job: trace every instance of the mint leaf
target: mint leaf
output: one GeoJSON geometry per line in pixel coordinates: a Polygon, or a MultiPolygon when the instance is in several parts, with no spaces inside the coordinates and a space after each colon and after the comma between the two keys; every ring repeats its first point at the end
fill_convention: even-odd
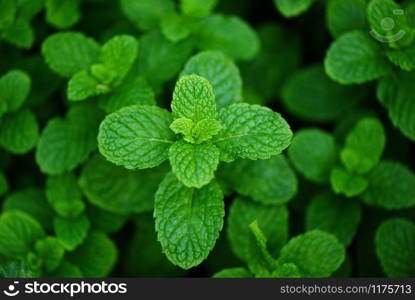
{"type": "Polygon", "coordinates": [[[65,259],[63,259],[60,265],[57,269],[53,274],[53,277],[62,278],[81,278],[84,276],[83,275],[80,270],[77,266],[69,262],[65,259]]]}
{"type": "Polygon", "coordinates": [[[8,111],[16,111],[23,103],[26,99],[29,93],[31,86],[31,80],[29,76],[24,72],[20,70],[12,70],[3,75],[0,79],[0,116],[4,113],[8,111]]]}
{"type": "Polygon", "coordinates": [[[288,18],[295,17],[307,11],[314,2],[314,0],[274,0],[274,2],[277,8],[281,13],[284,16],[288,18]]]}
{"type": "Polygon", "coordinates": [[[207,79],[212,86],[216,101],[217,108],[221,108],[227,106],[233,103],[240,102],[242,97],[242,81],[241,76],[237,67],[233,61],[220,52],[214,51],[205,51],[195,55],[188,60],[181,74],[181,76],[195,74],[201,76],[207,79]]]}
{"type": "Polygon", "coordinates": [[[2,213],[0,217],[0,253],[6,256],[16,258],[21,258],[25,257],[34,245],[35,241],[43,237],[45,233],[39,223],[29,215],[21,211],[15,210],[10,210],[2,213]]]}
{"type": "Polygon", "coordinates": [[[252,276],[252,274],[245,269],[243,268],[227,268],[229,269],[224,269],[218,272],[213,275],[213,278],[251,278],[252,276]]]}
{"type": "Polygon", "coordinates": [[[223,195],[218,184],[213,182],[200,189],[187,188],[180,183],[171,172],[169,173],[160,185],[159,189],[156,194],[154,215],[156,223],[156,230],[158,234],[158,239],[162,245],[163,251],[172,263],[179,266],[184,269],[188,269],[201,263],[208,255],[214,246],[223,225],[224,210],[223,195]]]}
{"type": "Polygon", "coordinates": [[[278,266],[274,272],[271,275],[272,278],[301,278],[302,276],[298,268],[295,264],[289,263],[284,263],[286,264],[278,265],[278,266]]]}
{"type": "Polygon", "coordinates": [[[194,145],[183,141],[178,141],[169,148],[169,158],[173,173],[176,175],[177,179],[187,187],[191,188],[193,187],[200,188],[208,184],[214,177],[214,173],[216,170],[219,163],[219,150],[212,144],[207,143],[194,145]]]}
{"type": "Polygon", "coordinates": [[[331,80],[326,74],[322,65],[317,64],[298,71],[287,81],[283,88],[282,95],[284,103],[288,110],[294,115],[300,118],[312,121],[332,121],[338,118],[347,111],[356,106],[365,96],[365,90],[362,88],[352,87],[341,85],[331,80]]]}
{"type": "Polygon", "coordinates": [[[82,70],[86,70],[94,63],[98,60],[100,50],[100,46],[92,39],[78,32],[66,32],[64,33],[57,33],[49,36],[42,44],[42,53],[49,67],[56,73],[64,77],[70,77],[82,70]]]}
{"type": "Polygon", "coordinates": [[[352,197],[357,196],[363,193],[367,189],[368,185],[368,181],[365,177],[355,174],[350,173],[349,171],[341,167],[337,167],[332,170],[330,177],[330,182],[334,192],[337,194],[342,194],[348,197],[352,197]]]}
{"type": "Polygon", "coordinates": [[[11,44],[17,47],[25,49],[32,47],[35,38],[33,30],[28,20],[22,17],[17,17],[13,23],[3,30],[2,34],[2,38],[11,44]]]}
{"type": "Polygon", "coordinates": [[[30,151],[36,144],[38,138],[39,132],[38,124],[35,115],[31,111],[27,110],[20,110],[20,111],[8,114],[7,114],[0,119],[0,144],[3,148],[12,153],[17,154],[24,154],[30,151]]]}
{"type": "Polygon", "coordinates": [[[129,169],[140,169],[151,168],[159,165],[168,158],[168,150],[174,142],[175,138],[174,133],[168,128],[173,120],[168,111],[154,106],[144,106],[132,106],[123,108],[120,110],[107,116],[101,124],[98,137],[99,150],[108,160],[117,165],[121,165],[129,169]]]}
{"type": "Polygon", "coordinates": [[[415,52],[415,46],[413,45],[412,45],[407,47],[398,49],[389,49],[386,53],[390,61],[395,65],[401,68],[402,70],[407,71],[411,71],[415,69],[415,58],[414,60],[415,52]]]}
{"type": "Polygon", "coordinates": [[[163,178],[167,169],[165,165],[147,170],[128,170],[124,168],[115,166],[107,161],[100,155],[95,155],[84,167],[80,176],[79,183],[87,199],[93,204],[106,211],[126,215],[132,213],[140,213],[152,210],[154,205],[154,195],[160,182],[163,178]]]}
{"type": "Polygon", "coordinates": [[[117,79],[114,84],[116,86],[120,84],[130,69],[136,58],[138,53],[138,43],[134,37],[127,35],[117,35],[104,44],[101,50],[100,58],[104,66],[117,74],[117,79]]]}
{"type": "Polygon", "coordinates": [[[183,14],[196,18],[202,18],[208,16],[212,11],[218,2],[218,0],[180,0],[180,7],[183,14]]]}
{"type": "Polygon", "coordinates": [[[377,96],[380,101],[387,110],[390,118],[394,126],[398,128],[404,135],[413,141],[415,141],[415,115],[413,112],[415,108],[414,96],[415,89],[412,83],[415,77],[413,72],[399,72],[380,81],[377,90],[377,96]]]}
{"type": "MultiPolygon", "coordinates": [[[[140,39],[140,50],[138,55],[137,64],[138,75],[142,76],[148,80],[152,86],[156,87],[174,78],[181,69],[191,54],[193,47],[193,42],[190,40],[185,40],[181,42],[174,43],[166,39],[160,31],[154,31],[143,35],[140,39]]],[[[151,0],[151,5],[153,5],[153,1],[151,0]]]]}
{"type": "Polygon", "coordinates": [[[154,91],[147,81],[142,77],[134,77],[132,78],[126,78],[122,84],[112,90],[110,94],[105,95],[101,95],[99,102],[99,106],[107,113],[111,113],[116,111],[124,107],[134,105],[155,105],[156,103],[154,91]]]}
{"type": "Polygon", "coordinates": [[[51,175],[57,175],[66,171],[70,171],[86,160],[90,152],[96,148],[96,138],[99,122],[101,118],[101,113],[93,106],[86,105],[74,107],[69,110],[65,119],[57,118],[51,119],[43,130],[36,149],[36,161],[42,172],[51,175]]]}
{"type": "Polygon", "coordinates": [[[161,28],[164,35],[168,40],[174,43],[178,42],[185,39],[192,33],[194,24],[192,23],[190,19],[176,13],[171,13],[162,18],[161,23],[161,28]]]}
{"type": "Polygon", "coordinates": [[[256,159],[266,159],[274,155],[280,154],[291,143],[292,133],[288,124],[279,114],[274,112],[268,108],[256,105],[240,104],[233,104],[219,111],[217,119],[220,121],[223,129],[212,141],[221,150],[221,159],[227,161],[232,161],[237,158],[256,159]]]}
{"type": "Polygon", "coordinates": [[[347,135],[345,146],[341,152],[341,159],[343,163],[349,171],[358,173],[359,174],[364,174],[368,172],[379,163],[381,157],[386,143],[386,138],[384,129],[382,124],[377,118],[365,118],[360,120],[351,132],[347,135]]]}
{"type": "Polygon", "coordinates": [[[55,270],[59,266],[64,255],[65,251],[60,242],[57,238],[49,236],[41,240],[38,240],[35,245],[35,249],[37,254],[41,260],[47,272],[51,272],[55,270]]]}
{"type": "Polygon", "coordinates": [[[327,74],[334,80],[342,84],[351,84],[362,83],[374,80],[387,75],[391,70],[391,66],[385,57],[383,56],[381,48],[377,41],[365,33],[360,31],[354,31],[346,33],[337,39],[331,46],[327,53],[325,60],[325,69],[327,74]]]}
{"type": "Polygon", "coordinates": [[[390,161],[382,161],[379,165],[374,168],[368,179],[369,185],[366,191],[362,196],[365,203],[371,205],[379,206],[387,210],[393,210],[409,208],[415,206],[415,176],[413,172],[405,166],[399,163],[390,161]]]}
{"type": "Polygon", "coordinates": [[[248,261],[248,265],[251,272],[257,277],[270,277],[271,273],[275,270],[277,266],[277,262],[271,255],[268,251],[266,246],[267,240],[264,234],[259,227],[257,221],[255,221],[249,225],[250,233],[250,238],[247,251],[248,261]]]}
{"type": "Polygon", "coordinates": [[[337,146],[334,137],[328,133],[319,129],[314,129],[302,129],[296,133],[288,150],[288,155],[294,166],[301,174],[311,181],[319,183],[327,182],[329,178],[331,169],[335,164],[337,157],[337,146]]]}
{"type": "Polygon", "coordinates": [[[71,78],[68,83],[68,99],[72,101],[81,101],[86,99],[89,97],[110,91],[108,87],[99,83],[97,79],[90,75],[85,71],[80,71],[71,78]]]}
{"type": "Polygon", "coordinates": [[[25,188],[27,189],[18,190],[11,193],[6,197],[3,203],[3,211],[9,211],[18,210],[26,213],[32,217],[46,230],[50,230],[52,227],[52,221],[54,213],[52,209],[47,201],[44,191],[40,189],[34,188],[25,188]]]}
{"type": "Polygon", "coordinates": [[[297,179],[294,172],[283,155],[279,155],[267,160],[239,160],[230,165],[227,174],[227,179],[231,182],[232,186],[240,195],[249,196],[254,200],[266,205],[275,205],[285,203],[292,199],[297,192],[297,179]]]}
{"type": "Polygon", "coordinates": [[[11,0],[13,1],[7,0],[1,0],[0,3],[0,29],[6,28],[12,24],[15,18],[15,16],[17,8],[17,1],[11,0]]]}
{"type": "Polygon", "coordinates": [[[351,0],[347,1],[339,0],[331,0],[328,2],[327,15],[327,25],[329,29],[331,34],[336,38],[347,32],[356,30],[369,31],[369,26],[366,14],[367,0],[351,0]]]}
{"type": "Polygon", "coordinates": [[[177,134],[183,134],[184,140],[190,143],[195,144],[200,144],[204,142],[208,141],[214,136],[219,133],[222,128],[219,122],[213,119],[205,119],[201,120],[196,123],[190,119],[186,118],[178,118],[170,125],[170,129],[177,134]]]}
{"type": "Polygon", "coordinates": [[[53,223],[55,233],[60,242],[66,250],[72,251],[82,243],[85,239],[88,233],[90,223],[88,219],[84,213],[76,218],[67,219],[60,217],[55,217],[53,223]]]}
{"type": "Polygon", "coordinates": [[[80,247],[77,248],[74,252],[69,254],[68,260],[79,267],[84,277],[107,277],[114,266],[117,259],[117,249],[113,241],[107,236],[101,233],[91,233],[80,247]]]}
{"type": "Polygon", "coordinates": [[[79,216],[85,209],[85,205],[82,199],[82,195],[80,190],[78,186],[77,180],[73,173],[63,173],[65,174],[54,176],[49,176],[46,183],[46,192],[47,198],[51,206],[52,206],[59,216],[66,218],[70,218],[79,216]]]}
{"type": "Polygon", "coordinates": [[[91,231],[97,231],[102,232],[108,234],[117,233],[125,225],[128,220],[128,216],[119,214],[112,213],[99,208],[93,205],[89,205],[87,211],[87,215],[90,220],[91,224],[91,231]]]}
{"type": "Polygon", "coordinates": [[[336,237],[328,233],[318,230],[313,230],[297,236],[293,238],[282,248],[280,256],[278,260],[278,264],[293,263],[298,267],[302,275],[307,278],[328,277],[336,270],[340,267],[345,257],[345,249],[339,242],[336,237]]]}
{"type": "Polygon", "coordinates": [[[77,23],[81,17],[80,10],[80,0],[46,0],[45,4],[46,12],[46,18],[49,23],[56,27],[61,29],[70,27],[77,23]]]}
{"type": "Polygon", "coordinates": [[[238,17],[232,16],[231,17],[220,15],[211,15],[201,22],[197,32],[197,47],[201,50],[215,50],[220,51],[232,58],[239,60],[248,60],[253,58],[259,52],[260,44],[259,39],[254,30],[243,20],[238,17]]]}
{"type": "Polygon", "coordinates": [[[176,118],[184,117],[197,122],[204,119],[216,119],[216,105],[215,98],[212,87],[207,79],[196,75],[189,75],[181,78],[176,84],[173,95],[173,99],[171,105],[173,116],[176,118]]]}
{"type": "Polygon", "coordinates": [[[413,40],[414,36],[408,23],[407,17],[404,10],[393,0],[371,0],[367,8],[368,19],[371,27],[371,35],[376,39],[387,44],[392,47],[398,47],[404,45],[409,45],[413,40]]]}
{"type": "Polygon", "coordinates": [[[248,198],[238,197],[232,201],[228,218],[227,233],[231,247],[236,256],[245,261],[247,261],[247,255],[246,250],[249,243],[250,234],[249,225],[256,220],[267,239],[267,244],[271,255],[276,256],[279,252],[281,248],[288,240],[288,209],[283,205],[274,206],[274,205],[266,206],[252,201],[248,198]]]}
{"type": "Polygon", "coordinates": [[[384,271],[388,277],[398,277],[402,278],[407,277],[413,277],[415,274],[415,267],[413,263],[415,259],[415,225],[408,220],[399,218],[393,218],[382,223],[377,230],[375,237],[376,253],[380,261],[384,271]]]}
{"type": "Polygon", "coordinates": [[[352,242],[361,220],[362,214],[362,209],[360,203],[357,201],[336,196],[330,193],[323,193],[313,198],[307,208],[306,219],[306,228],[308,231],[318,229],[332,234],[336,236],[340,242],[347,246],[352,242]]]}
{"type": "Polygon", "coordinates": [[[153,29],[157,27],[164,16],[169,13],[174,12],[175,5],[172,0],[121,0],[121,8],[123,12],[130,21],[133,22],[136,27],[141,30],[146,30],[153,29]]]}

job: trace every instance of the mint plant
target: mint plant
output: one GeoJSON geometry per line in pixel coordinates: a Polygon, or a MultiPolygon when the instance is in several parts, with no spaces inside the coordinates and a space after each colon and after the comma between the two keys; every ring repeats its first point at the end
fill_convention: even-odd
{"type": "Polygon", "coordinates": [[[222,278],[413,277],[415,182],[413,158],[415,135],[415,61],[415,1],[375,0],[241,0],[0,0],[0,277],[20,278],[29,277],[218,277],[222,278]]]}
{"type": "Polygon", "coordinates": [[[109,115],[101,124],[98,138],[99,150],[109,161],[130,169],[142,169],[155,167],[169,159],[173,174],[167,175],[156,192],[155,207],[156,229],[165,253],[172,262],[184,268],[188,268],[200,263],[213,247],[223,224],[224,209],[223,204],[223,194],[220,188],[213,180],[220,161],[231,162],[237,158],[258,159],[265,159],[281,153],[290,144],[292,133],[289,126],[281,116],[269,109],[255,105],[241,104],[233,104],[217,112],[214,91],[208,80],[197,75],[188,75],[181,78],[176,84],[171,105],[172,113],[155,106],[129,106],[109,115]],[[171,219],[166,217],[172,213],[183,218],[181,227],[172,232],[169,230],[171,219]],[[208,217],[212,219],[197,226],[193,225],[192,218],[208,217]],[[211,232],[206,238],[202,232],[206,231],[211,232]],[[177,244],[178,237],[181,242],[177,244]]]}

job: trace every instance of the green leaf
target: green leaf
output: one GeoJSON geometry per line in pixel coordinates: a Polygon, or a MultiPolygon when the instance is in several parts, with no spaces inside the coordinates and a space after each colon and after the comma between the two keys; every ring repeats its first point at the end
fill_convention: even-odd
{"type": "Polygon", "coordinates": [[[39,223],[29,215],[24,212],[16,210],[10,210],[2,213],[0,217],[0,253],[6,256],[16,258],[22,258],[26,256],[33,246],[34,242],[44,236],[44,231],[39,223]]]}
{"type": "Polygon", "coordinates": [[[214,51],[205,51],[197,54],[190,58],[186,64],[180,76],[195,74],[206,78],[212,86],[216,101],[217,108],[222,108],[231,104],[241,101],[242,95],[242,80],[238,69],[234,62],[220,52],[214,51]]]}
{"type": "Polygon", "coordinates": [[[92,64],[96,63],[99,57],[100,47],[94,40],[78,32],[65,32],[63,33],[56,33],[49,36],[42,44],[42,53],[49,67],[56,73],[64,77],[70,77],[80,71],[88,69],[92,64]]]}
{"type": "Polygon", "coordinates": [[[383,161],[374,168],[369,177],[369,185],[366,191],[362,196],[365,203],[371,205],[379,206],[387,210],[394,210],[410,208],[415,206],[415,175],[410,169],[400,163],[388,161],[383,161]]]}
{"type": "Polygon", "coordinates": [[[412,45],[407,47],[398,49],[390,49],[386,51],[386,53],[390,61],[395,65],[401,68],[402,70],[409,71],[415,70],[415,45],[412,45]]]}
{"type": "Polygon", "coordinates": [[[271,274],[272,279],[273,278],[301,278],[302,276],[298,268],[295,264],[289,263],[284,263],[286,264],[278,265],[277,269],[271,274]]]}
{"type": "Polygon", "coordinates": [[[32,217],[46,230],[52,229],[52,221],[54,212],[47,201],[44,191],[40,189],[34,188],[26,188],[28,189],[18,190],[13,192],[6,197],[3,203],[3,210],[8,211],[17,210],[22,211],[28,214],[32,217]]]}
{"type": "Polygon", "coordinates": [[[339,37],[343,34],[351,31],[358,30],[367,31],[369,30],[369,26],[366,15],[367,0],[350,0],[346,1],[340,0],[331,0],[328,2],[327,17],[327,25],[333,37],[339,37]]]}
{"type": "Polygon", "coordinates": [[[35,147],[38,138],[39,132],[38,124],[35,115],[31,111],[27,110],[20,110],[20,111],[8,114],[7,114],[0,119],[0,144],[3,148],[12,153],[17,154],[24,154],[28,152],[35,147]]]}
{"type": "Polygon", "coordinates": [[[276,261],[267,250],[267,239],[266,237],[259,227],[257,221],[255,221],[249,225],[250,233],[250,237],[247,252],[248,266],[251,272],[257,277],[270,277],[271,273],[276,269],[277,265],[276,261]]]}
{"type": "Polygon", "coordinates": [[[36,272],[36,271],[31,269],[27,262],[23,260],[8,259],[7,261],[1,263],[0,270],[0,274],[5,278],[34,278],[41,275],[36,272]]]}
{"type": "Polygon", "coordinates": [[[143,35],[140,39],[140,50],[138,55],[137,66],[138,73],[149,81],[154,86],[158,86],[174,78],[181,69],[191,54],[193,49],[193,42],[187,39],[181,42],[173,43],[166,39],[161,32],[154,31],[143,35]]]}
{"type": "Polygon", "coordinates": [[[284,16],[288,18],[295,17],[303,13],[309,9],[314,2],[314,0],[274,0],[274,2],[277,8],[281,13],[284,16]]]}
{"type": "Polygon", "coordinates": [[[290,144],[292,136],[292,132],[287,122],[277,113],[268,108],[256,105],[242,104],[233,104],[219,111],[217,119],[220,121],[223,129],[212,141],[220,150],[222,155],[221,159],[227,161],[231,161],[239,157],[249,159],[267,159],[274,155],[280,154],[290,144]]]}
{"type": "Polygon", "coordinates": [[[354,197],[360,195],[367,189],[368,185],[368,181],[365,177],[355,174],[350,173],[349,171],[341,167],[337,167],[332,170],[330,177],[330,182],[334,192],[337,194],[342,194],[348,197],[354,197]]]}
{"type": "Polygon", "coordinates": [[[184,16],[180,15],[176,13],[171,13],[162,18],[161,23],[161,28],[164,35],[168,40],[174,43],[178,42],[187,38],[192,32],[194,28],[194,24],[189,19],[184,16]]]}
{"type": "Polygon", "coordinates": [[[250,235],[249,224],[256,220],[267,239],[267,246],[272,256],[277,256],[281,248],[288,241],[288,210],[284,205],[272,206],[266,206],[252,201],[248,198],[239,197],[232,201],[228,218],[227,234],[230,242],[231,247],[236,256],[245,261],[247,261],[247,255],[246,250],[248,246],[250,235]]]}
{"type": "Polygon", "coordinates": [[[31,80],[29,76],[24,72],[20,70],[13,70],[8,72],[0,78],[0,116],[7,111],[16,111],[23,103],[26,99],[29,93],[31,86],[31,80]]]}
{"type": "Polygon", "coordinates": [[[141,30],[147,30],[157,28],[160,21],[166,14],[174,12],[175,7],[175,3],[171,0],[121,0],[121,8],[123,12],[130,21],[133,22],[136,27],[141,30]]]}
{"type": "Polygon", "coordinates": [[[196,123],[192,131],[193,143],[198,144],[200,144],[204,142],[209,141],[216,135],[220,132],[222,128],[221,124],[217,120],[211,119],[205,119],[196,123]]]}
{"type": "Polygon", "coordinates": [[[9,186],[5,175],[1,170],[0,173],[0,196],[2,196],[8,192],[9,186]]]}
{"type": "Polygon", "coordinates": [[[136,58],[138,54],[138,43],[134,37],[127,35],[117,35],[104,44],[101,50],[100,58],[104,65],[106,67],[117,74],[117,79],[114,85],[116,86],[120,84],[130,69],[136,58]]]}
{"type": "Polygon", "coordinates": [[[278,261],[279,264],[292,263],[298,267],[302,275],[307,278],[328,277],[336,270],[340,267],[345,258],[345,249],[339,242],[336,237],[328,233],[318,230],[313,230],[297,236],[293,238],[282,248],[280,257],[278,261]]]}
{"type": "Polygon", "coordinates": [[[68,92],[67,90],[68,99],[72,101],[81,101],[86,99],[89,97],[103,93],[109,92],[109,88],[105,85],[99,83],[97,79],[90,75],[85,71],[80,71],[71,78],[68,83],[68,92]]]}
{"type": "Polygon", "coordinates": [[[218,0],[180,0],[180,7],[183,14],[196,18],[202,18],[207,16],[211,13],[218,2],[218,0]]]}
{"type": "Polygon", "coordinates": [[[325,60],[325,69],[327,74],[334,80],[342,84],[351,84],[362,83],[374,80],[387,75],[391,70],[391,66],[386,57],[382,54],[382,50],[378,42],[374,40],[366,33],[359,31],[353,31],[345,34],[338,38],[331,46],[327,53],[325,60]]]}
{"type": "Polygon", "coordinates": [[[297,170],[304,176],[311,181],[318,183],[323,183],[328,182],[330,176],[330,172],[336,161],[337,157],[337,148],[335,139],[332,135],[319,129],[302,129],[295,134],[291,145],[288,150],[288,154],[291,161],[297,170]]]}
{"type": "Polygon", "coordinates": [[[100,155],[95,155],[85,166],[82,171],[79,183],[87,199],[93,204],[104,210],[125,215],[132,213],[140,213],[153,210],[154,205],[154,195],[160,182],[163,178],[167,169],[165,165],[147,170],[128,170],[122,167],[118,167],[107,161],[100,155]]]}
{"type": "Polygon", "coordinates": [[[79,267],[84,277],[94,278],[101,277],[107,277],[117,261],[117,248],[113,241],[107,236],[101,233],[91,233],[80,247],[77,248],[74,252],[69,255],[68,260],[79,267]]]}
{"type": "Polygon", "coordinates": [[[158,234],[158,239],[162,245],[163,251],[172,263],[186,269],[199,265],[208,255],[214,246],[223,225],[224,209],[223,195],[218,184],[214,182],[200,189],[187,188],[180,183],[171,172],[162,182],[156,194],[154,215],[156,223],[156,230],[158,234]]]}
{"type": "Polygon", "coordinates": [[[204,119],[216,119],[216,105],[215,98],[212,87],[207,79],[204,78],[197,75],[189,75],[181,78],[176,84],[173,95],[173,99],[171,105],[173,116],[176,118],[184,117],[197,122],[204,119]]]}
{"type": "Polygon", "coordinates": [[[362,217],[362,209],[359,202],[351,199],[346,199],[336,196],[331,193],[323,193],[313,198],[307,208],[306,217],[306,230],[309,231],[317,229],[330,233],[336,236],[341,243],[347,246],[353,241],[354,236],[355,236],[362,217]]]}
{"type": "Polygon", "coordinates": [[[69,28],[75,24],[79,21],[81,16],[80,11],[80,0],[46,0],[45,6],[46,10],[46,18],[49,23],[56,27],[60,29],[69,28]]]}
{"type": "Polygon", "coordinates": [[[73,218],[79,216],[85,209],[85,205],[82,199],[82,195],[80,190],[78,186],[77,180],[73,173],[65,173],[60,175],[54,176],[48,176],[46,184],[46,192],[47,198],[50,204],[54,209],[58,215],[64,218],[73,218]]]}
{"type": "Polygon", "coordinates": [[[327,121],[332,121],[340,117],[347,111],[356,106],[365,96],[365,90],[362,88],[353,86],[353,87],[341,85],[331,80],[326,74],[322,65],[318,64],[296,72],[286,83],[283,88],[282,97],[285,105],[290,112],[294,115],[305,120],[326,122],[327,121]]]}
{"type": "Polygon", "coordinates": [[[76,218],[67,219],[60,217],[54,217],[54,230],[58,239],[65,249],[71,251],[78,247],[84,241],[87,236],[90,227],[90,223],[88,219],[84,213],[76,218]]]}
{"type": "Polygon", "coordinates": [[[84,276],[83,275],[78,267],[64,259],[63,259],[60,265],[57,269],[53,274],[53,277],[60,278],[81,278],[84,276]]]}
{"type": "Polygon", "coordinates": [[[121,165],[129,169],[140,169],[151,168],[159,165],[168,158],[168,150],[174,142],[175,138],[174,134],[169,127],[173,120],[169,112],[156,106],[144,106],[132,106],[123,108],[120,110],[107,116],[101,124],[98,137],[99,150],[108,160],[117,165],[121,165]]]}
{"type": "Polygon", "coordinates": [[[200,24],[198,31],[197,47],[201,50],[215,50],[220,51],[232,58],[239,60],[248,60],[253,58],[259,52],[260,42],[256,32],[252,29],[248,23],[238,17],[234,16],[211,15],[203,20],[200,24]]]}
{"type": "Polygon", "coordinates": [[[91,225],[91,230],[95,231],[99,231],[108,234],[116,233],[125,225],[128,220],[128,216],[109,212],[92,205],[89,205],[87,212],[88,218],[90,219],[91,225]]]}
{"type": "Polygon", "coordinates": [[[86,105],[73,107],[68,113],[66,119],[57,118],[51,119],[43,130],[36,149],[36,161],[42,172],[51,175],[57,175],[72,170],[87,159],[90,152],[94,150],[97,146],[96,137],[97,135],[99,122],[101,118],[101,113],[93,106],[86,105]]]}
{"type": "Polygon", "coordinates": [[[227,172],[227,178],[231,183],[233,188],[241,195],[250,197],[254,200],[266,205],[274,205],[283,204],[292,199],[297,192],[297,178],[287,161],[283,155],[279,155],[266,160],[238,160],[229,166],[229,172],[227,172]]]}
{"type": "Polygon", "coordinates": [[[111,113],[116,111],[124,107],[134,105],[156,105],[155,95],[153,89],[143,77],[134,77],[130,79],[126,78],[122,84],[112,90],[110,94],[101,96],[99,102],[100,107],[107,113],[111,113]]]}
{"type": "Polygon", "coordinates": [[[191,188],[193,187],[200,188],[208,184],[214,178],[214,174],[219,163],[219,151],[217,147],[210,143],[198,144],[194,145],[183,141],[178,141],[169,148],[169,158],[173,173],[176,175],[177,179],[187,187],[191,188]]]}
{"type": "Polygon", "coordinates": [[[238,268],[230,268],[224,269],[218,272],[213,275],[213,278],[252,278],[252,274],[245,269],[240,267],[238,268]]]}
{"type": "Polygon", "coordinates": [[[47,272],[51,272],[55,270],[59,266],[64,255],[65,251],[58,239],[54,237],[49,236],[45,238],[36,242],[35,247],[36,252],[41,260],[47,272]]]}
{"type": "Polygon", "coordinates": [[[2,38],[11,44],[17,47],[25,49],[32,47],[35,38],[33,30],[28,20],[27,20],[22,17],[18,17],[10,26],[3,30],[2,34],[2,38]]]}
{"type": "Polygon", "coordinates": [[[370,24],[371,30],[370,34],[377,40],[383,43],[388,43],[389,46],[394,47],[398,47],[408,45],[413,41],[414,35],[408,23],[408,20],[404,10],[393,0],[372,0],[369,4],[367,8],[368,20],[370,24]]]}
{"type": "Polygon", "coordinates": [[[6,28],[12,24],[15,18],[16,13],[17,9],[17,1],[13,0],[1,0],[0,3],[0,29],[6,28]]]}
{"type": "Polygon", "coordinates": [[[414,263],[415,259],[415,224],[405,219],[395,218],[386,221],[380,225],[376,232],[375,241],[377,255],[384,271],[388,277],[396,277],[403,278],[415,276],[415,267],[414,263]]]}
{"type": "Polygon", "coordinates": [[[394,126],[398,128],[404,135],[413,141],[415,141],[415,103],[414,99],[415,91],[415,87],[413,83],[415,79],[415,72],[401,72],[395,74],[380,81],[377,92],[377,96],[380,101],[387,110],[390,118],[394,126]]]}
{"type": "Polygon", "coordinates": [[[377,118],[365,118],[360,120],[354,128],[349,134],[346,139],[345,146],[341,152],[341,159],[343,163],[349,171],[358,173],[359,174],[364,174],[368,172],[379,163],[386,143],[386,138],[384,129],[382,124],[377,118]]]}

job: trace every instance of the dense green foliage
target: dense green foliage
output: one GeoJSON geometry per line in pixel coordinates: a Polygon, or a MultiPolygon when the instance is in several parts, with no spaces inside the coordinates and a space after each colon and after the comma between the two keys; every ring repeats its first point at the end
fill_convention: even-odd
{"type": "Polygon", "coordinates": [[[415,106],[415,2],[387,0],[115,0],[0,0],[0,277],[169,277],[196,276],[226,278],[262,277],[283,278],[314,277],[415,277],[415,176],[414,172],[415,106]]]}

